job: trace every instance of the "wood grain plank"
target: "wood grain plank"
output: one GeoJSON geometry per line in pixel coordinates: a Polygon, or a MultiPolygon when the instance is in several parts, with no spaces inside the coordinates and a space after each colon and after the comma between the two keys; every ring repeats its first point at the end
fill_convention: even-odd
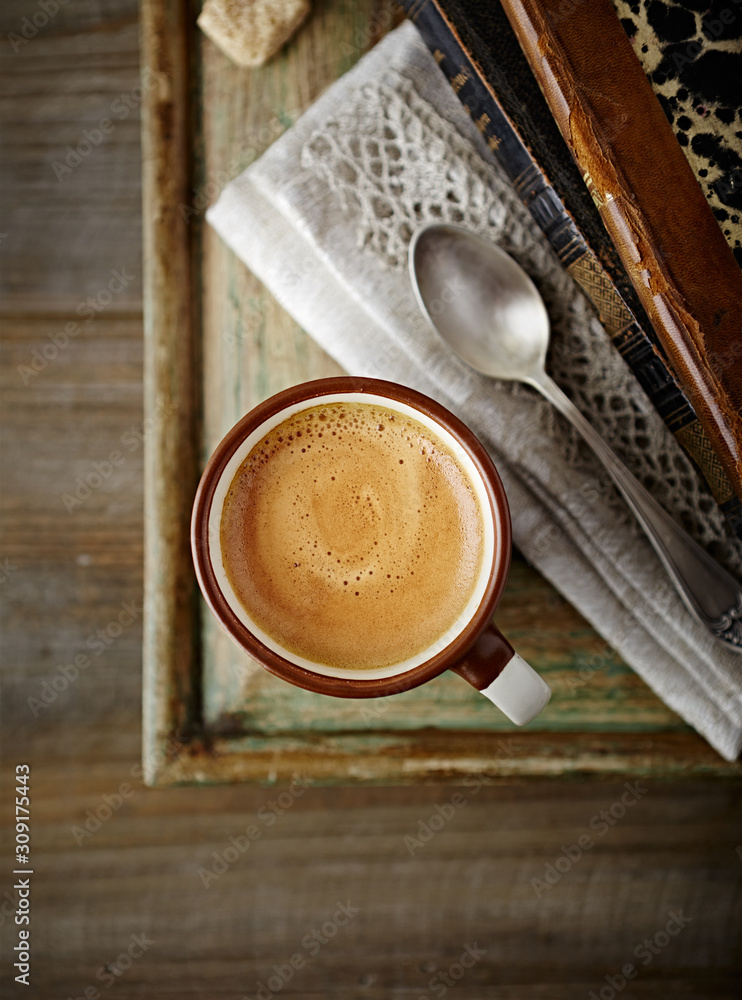
{"type": "Polygon", "coordinates": [[[447,970],[471,944],[486,952],[460,985],[464,996],[567,996],[586,995],[633,960],[641,974],[635,982],[651,997],[679,982],[700,991],[704,975],[717,991],[698,996],[732,995],[735,949],[728,927],[739,921],[741,874],[733,844],[740,819],[739,797],[729,787],[688,784],[682,797],[658,783],[632,783],[639,800],[601,834],[600,815],[620,801],[625,785],[574,785],[568,800],[555,784],[462,788],[464,800],[427,840],[425,830],[452,800],[452,790],[439,787],[346,789],[339,809],[336,789],[309,786],[302,796],[282,798],[285,788],[199,788],[200,810],[193,814],[193,788],[155,792],[134,781],[123,768],[73,769],[66,792],[53,765],[37,771],[37,787],[46,804],[37,851],[42,877],[35,883],[41,989],[61,986],[81,992],[103,965],[125,950],[132,934],[144,934],[153,944],[120,981],[130,995],[176,995],[253,996],[261,983],[294,954],[304,954],[307,966],[279,992],[288,997],[370,995],[420,998],[437,972],[447,970]],[[681,911],[690,921],[645,967],[637,961],[634,949],[666,927],[669,913],[681,911]],[[88,837],[80,837],[84,822],[127,781],[135,786],[121,806],[88,837]],[[315,951],[303,941],[332,917],[340,901],[359,911],[315,951]],[[593,844],[569,865],[562,864],[564,849],[586,834],[593,844]],[[228,854],[250,826],[258,833],[242,853],[228,854]],[[551,888],[541,888],[548,867],[565,868],[551,888]],[[84,898],[75,891],[83,858],[87,878],[84,898]],[[698,956],[710,956],[715,972],[700,968],[698,956]],[[121,918],[108,918],[114,894],[121,918]],[[182,953],[184,933],[191,935],[187,960],[182,953]]]}
{"type": "Polygon", "coordinates": [[[78,305],[105,288],[114,270],[126,268],[135,275],[119,297],[118,307],[141,312],[141,183],[139,133],[139,62],[136,3],[121,4],[120,16],[111,20],[82,2],[59,6],[57,13],[15,52],[7,37],[20,32],[24,20],[38,14],[37,6],[4,3],[1,15],[4,40],[0,65],[0,117],[4,124],[4,140],[0,148],[0,178],[4,191],[1,285],[5,309],[39,310],[54,307],[73,314],[78,305]],[[111,122],[111,130],[97,136],[92,132],[106,116],[111,122]],[[99,141],[87,142],[84,129],[99,141]],[[69,167],[67,146],[74,148],[69,167]]]}
{"type": "MultiPolygon", "coordinates": [[[[443,769],[440,784],[398,786],[313,786],[270,827],[257,813],[286,790],[286,783],[147,788],[141,782],[141,631],[137,622],[36,719],[25,702],[94,631],[112,620],[122,601],[142,590],[142,472],[122,479],[115,497],[96,492],[74,518],[65,512],[47,475],[82,456],[104,457],[129,424],[143,421],[141,385],[134,387],[140,315],[105,312],[75,345],[74,364],[59,361],[24,388],[14,366],[61,321],[73,320],[90,275],[90,294],[121,246],[133,246],[141,222],[138,204],[114,217],[114,190],[99,171],[91,176],[88,211],[81,196],[74,223],[80,230],[71,263],[39,221],[14,281],[28,293],[6,330],[1,366],[2,526],[0,565],[9,551],[20,568],[2,582],[2,736],[0,933],[3,941],[0,996],[59,1000],[95,988],[105,997],[244,999],[301,945],[302,937],[333,914],[337,901],[358,898],[363,911],[278,992],[278,997],[413,1000],[437,995],[428,984],[458,960],[467,942],[493,947],[446,995],[464,1000],[573,1000],[605,987],[645,937],[665,926],[667,909],[682,909],[695,920],[635,978],[621,996],[730,1000],[738,994],[740,955],[739,780],[647,784],[649,793],[599,839],[588,823],[622,793],[623,781],[518,781],[491,778],[422,850],[410,857],[404,841],[456,791],[443,769]],[[15,986],[8,960],[16,929],[8,915],[12,891],[12,768],[19,759],[31,763],[34,850],[32,987],[15,986]],[[539,900],[529,884],[586,830],[596,835],[596,846],[539,900]],[[261,838],[206,890],[198,873],[252,823],[260,824],[261,838]],[[142,932],[155,942],[108,988],[101,976],[142,932]],[[77,844],[73,832],[119,793],[123,783],[133,791],[90,838],[77,844]]],[[[74,40],[79,73],[67,72],[57,83],[85,93],[86,56],[108,33],[130,53],[132,36],[118,30],[134,13],[131,0],[101,5],[72,0],[33,42],[66,61],[74,40]]],[[[558,630],[562,599],[525,581],[519,598],[558,630]]],[[[700,739],[677,733],[662,746],[680,760],[718,760],[700,739]]],[[[25,0],[0,4],[0,34],[35,7],[25,0]]],[[[43,150],[45,121],[29,125],[28,158],[35,140],[43,150]]],[[[316,65],[337,59],[315,38],[316,65]]],[[[35,191],[18,199],[32,216],[37,206],[35,191]]],[[[646,765],[648,733],[632,744],[646,765]]],[[[130,163],[123,132],[110,138],[130,163]]],[[[18,182],[27,166],[26,159],[9,173],[18,182]]],[[[0,211],[16,198],[5,189],[0,211]]],[[[583,649],[600,652],[596,636],[583,649]]]]}
{"type": "Polygon", "coordinates": [[[0,554],[11,573],[3,577],[0,636],[3,664],[3,732],[7,740],[29,739],[30,734],[78,725],[90,716],[91,705],[99,711],[120,712],[122,705],[136,716],[141,697],[142,479],[142,317],[113,317],[104,309],[89,323],[76,314],[48,312],[45,317],[16,315],[3,317],[0,386],[0,422],[3,426],[0,554]],[[86,656],[86,667],[68,683],[62,671],[74,672],[74,657],[86,656]],[[126,606],[134,612],[126,629],[118,620],[126,606]],[[65,342],[67,324],[72,323],[75,333],[65,342]],[[106,464],[117,451],[116,464],[106,464]],[[71,497],[69,510],[62,497],[71,497]]]}
{"type": "Polygon", "coordinates": [[[191,725],[199,712],[195,639],[195,595],[189,541],[190,514],[197,478],[195,453],[199,415],[199,395],[196,382],[197,345],[200,334],[196,301],[191,300],[191,245],[187,222],[178,208],[187,196],[191,176],[189,163],[190,133],[188,114],[190,24],[188,7],[181,3],[162,4],[146,0],[141,7],[143,77],[153,75],[158,84],[144,95],[142,136],[145,282],[145,419],[153,419],[163,405],[168,417],[155,423],[145,451],[145,556],[144,691],[144,757],[148,762],[173,729],[191,725]]]}
{"type": "Polygon", "coordinates": [[[724,761],[695,733],[520,732],[513,734],[428,729],[405,732],[400,730],[306,734],[291,732],[263,735],[260,731],[244,734],[238,733],[210,734],[204,739],[196,736],[171,759],[161,761],[157,779],[163,785],[193,782],[288,781],[295,772],[310,771],[317,780],[331,784],[364,783],[406,784],[447,781],[455,783],[476,774],[494,782],[506,780],[526,781],[544,777],[609,780],[634,775],[676,780],[702,777],[731,779],[740,775],[742,767],[724,761]]]}

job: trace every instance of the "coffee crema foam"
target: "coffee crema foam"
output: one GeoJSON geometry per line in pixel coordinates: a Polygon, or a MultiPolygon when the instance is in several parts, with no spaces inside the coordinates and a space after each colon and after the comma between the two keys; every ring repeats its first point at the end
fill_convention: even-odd
{"type": "Polygon", "coordinates": [[[459,619],[475,589],[482,562],[484,532],[481,508],[469,478],[445,443],[419,421],[375,403],[332,402],[307,408],[288,418],[257,443],[236,473],[224,501],[220,531],[224,568],[235,595],[253,621],[283,648],[315,663],[344,669],[368,669],[395,665],[428,649],[459,619]]]}

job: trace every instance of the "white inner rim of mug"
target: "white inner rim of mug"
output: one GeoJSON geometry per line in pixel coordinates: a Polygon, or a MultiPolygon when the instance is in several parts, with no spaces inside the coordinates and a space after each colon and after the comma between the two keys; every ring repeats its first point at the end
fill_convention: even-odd
{"type": "Polygon", "coordinates": [[[220,477],[213,496],[208,521],[208,553],[219,588],[228,606],[247,629],[268,648],[293,664],[320,675],[359,681],[395,677],[423,664],[445,649],[466,627],[477,610],[485,594],[492,570],[496,536],[499,532],[498,513],[492,509],[486,487],[476,466],[466,449],[448,430],[428,415],[409,405],[384,396],[366,393],[330,393],[303,400],[286,407],[259,425],[235,450],[220,477]],[[399,663],[381,668],[339,668],[310,661],[286,649],[263,631],[251,618],[234,593],[223,565],[220,530],[222,509],[227,492],[240,466],[260,440],[275,427],[293,414],[327,402],[355,402],[381,405],[398,413],[415,419],[440,437],[457,458],[472,483],[483,515],[484,539],[482,565],[477,583],[463,612],[452,626],[434,643],[420,653],[399,663]]]}

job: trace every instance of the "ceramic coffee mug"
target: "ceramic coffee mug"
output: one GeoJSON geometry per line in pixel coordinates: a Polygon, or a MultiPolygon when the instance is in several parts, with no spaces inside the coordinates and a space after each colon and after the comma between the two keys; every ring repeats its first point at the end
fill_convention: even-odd
{"type": "MultiPolygon", "coordinates": [[[[199,585],[214,614],[236,643],[273,674],[303,688],[328,695],[353,698],[385,696],[411,689],[450,669],[462,676],[519,726],[531,721],[549,701],[550,688],[514,650],[491,620],[506,584],[511,554],[511,522],[503,484],[489,456],[474,434],[456,417],[435,401],[402,385],[368,378],[338,377],[301,384],[277,394],[252,410],[226,435],[207,464],[195,498],[192,521],[192,549],[199,585]],[[221,519],[236,476],[253,449],[289,418],[311,408],[329,406],[332,413],[357,403],[372,404],[391,421],[414,421],[441,443],[466,478],[481,512],[481,555],[466,602],[451,625],[426,646],[396,662],[362,668],[337,662],[315,662],[266,629],[238,597],[225,567],[221,519]]],[[[391,626],[383,615],[373,626],[378,635],[391,626]]],[[[406,597],[411,622],[415,621],[415,596],[406,597]]],[[[424,564],[419,564],[420,580],[425,579],[424,564]]],[[[315,452],[327,449],[328,436],[315,452]]]]}

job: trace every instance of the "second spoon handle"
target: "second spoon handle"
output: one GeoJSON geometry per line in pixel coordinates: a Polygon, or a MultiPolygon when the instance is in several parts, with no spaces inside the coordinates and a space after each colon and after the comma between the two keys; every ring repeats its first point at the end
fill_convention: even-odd
{"type": "Polygon", "coordinates": [[[537,389],[569,419],[602,462],[629,505],[656,551],[689,610],[719,639],[736,652],[742,652],[742,587],[683,530],[676,523],[639,482],[576,407],[550,377],[544,373],[527,381],[537,389]]]}

